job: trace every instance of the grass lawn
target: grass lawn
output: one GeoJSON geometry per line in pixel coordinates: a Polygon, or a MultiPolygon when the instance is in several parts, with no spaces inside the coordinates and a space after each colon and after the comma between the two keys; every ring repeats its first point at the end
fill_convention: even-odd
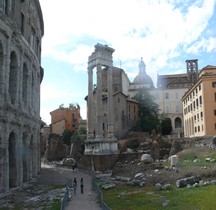
{"type": "Polygon", "coordinates": [[[108,190],[103,190],[104,199],[108,206],[113,210],[157,210],[161,209],[174,210],[182,210],[180,209],[187,210],[216,210],[216,185],[210,185],[208,186],[199,187],[190,189],[184,188],[178,189],[180,188],[173,187],[169,190],[163,191],[156,191],[154,188],[142,187],[116,186],[115,188],[108,190]]]}

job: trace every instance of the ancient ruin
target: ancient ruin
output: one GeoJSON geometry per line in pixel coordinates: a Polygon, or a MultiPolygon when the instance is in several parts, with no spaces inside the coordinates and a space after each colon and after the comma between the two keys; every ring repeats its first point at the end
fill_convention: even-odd
{"type": "Polygon", "coordinates": [[[0,7],[0,194],[8,192],[13,188],[22,186],[24,183],[29,181],[40,172],[40,121],[40,86],[43,76],[43,70],[41,66],[41,41],[44,31],[43,18],[39,0],[11,1],[2,0],[0,7]]]}
{"type": "Polygon", "coordinates": [[[85,143],[85,155],[103,155],[118,154],[118,146],[117,139],[114,135],[113,118],[113,90],[112,67],[113,67],[112,54],[115,50],[105,45],[97,44],[95,46],[95,50],[89,58],[88,63],[88,103],[87,101],[88,109],[88,121],[87,125],[88,129],[87,139],[85,143]],[[107,106],[107,129],[106,136],[103,132],[103,118],[104,120],[103,104],[102,97],[103,99],[102,78],[102,71],[106,71],[107,77],[107,99],[108,97],[107,106]],[[93,84],[93,71],[96,66],[97,72],[97,82],[95,90],[93,84]],[[94,108],[96,111],[96,115],[94,115],[94,108]],[[94,96],[96,99],[95,101],[94,96]],[[96,116],[96,118],[93,117],[96,116]]]}

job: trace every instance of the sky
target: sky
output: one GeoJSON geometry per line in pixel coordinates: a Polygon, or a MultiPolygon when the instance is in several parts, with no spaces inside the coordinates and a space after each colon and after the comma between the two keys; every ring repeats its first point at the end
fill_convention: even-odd
{"type": "Polygon", "coordinates": [[[38,0],[40,1],[44,22],[44,36],[42,40],[42,59],[41,64],[44,69],[44,78],[41,84],[41,117],[47,124],[51,124],[51,117],[50,112],[58,108],[62,103],[66,108],[71,103],[80,105],[81,109],[81,117],[86,120],[86,102],[84,99],[88,92],[88,83],[87,66],[88,58],[94,51],[94,46],[98,43],[105,44],[115,49],[113,56],[113,65],[124,69],[132,83],[139,71],[138,67],[141,57],[146,65],[146,73],[152,78],[155,85],[157,84],[157,75],[186,73],[186,66],[185,61],[191,59],[198,59],[199,70],[208,65],[212,65],[216,66],[216,0],[108,0],[38,0]]]}

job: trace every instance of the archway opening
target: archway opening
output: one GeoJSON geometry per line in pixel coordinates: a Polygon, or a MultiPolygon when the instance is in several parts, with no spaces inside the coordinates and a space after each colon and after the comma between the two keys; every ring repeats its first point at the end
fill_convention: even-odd
{"type": "Polygon", "coordinates": [[[28,83],[28,69],[26,63],[24,63],[23,68],[23,74],[22,89],[22,99],[24,104],[26,105],[27,103],[27,97],[28,83]]]}
{"type": "Polygon", "coordinates": [[[181,128],[182,126],[182,122],[180,118],[178,116],[175,120],[175,128],[181,128]]]}
{"type": "Polygon", "coordinates": [[[25,133],[23,133],[23,137],[22,148],[22,155],[23,171],[23,182],[29,181],[28,180],[27,174],[28,170],[28,167],[27,162],[28,164],[27,160],[28,154],[28,149],[26,141],[27,143],[27,134],[25,133]]]}
{"type": "Polygon", "coordinates": [[[17,166],[16,159],[17,161],[16,154],[16,137],[14,133],[12,132],[9,137],[9,149],[8,147],[9,155],[9,187],[12,188],[17,186],[17,166]]]}
{"type": "Polygon", "coordinates": [[[18,66],[17,57],[15,53],[16,52],[12,52],[10,56],[10,66],[9,83],[9,92],[11,99],[11,104],[15,104],[17,93],[17,72],[18,72],[17,70],[18,66]]]}

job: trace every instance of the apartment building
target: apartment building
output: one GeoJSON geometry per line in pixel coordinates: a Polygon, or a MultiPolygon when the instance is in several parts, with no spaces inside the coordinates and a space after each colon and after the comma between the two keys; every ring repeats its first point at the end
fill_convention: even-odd
{"type": "Polygon", "coordinates": [[[184,123],[184,133],[185,137],[191,137],[209,135],[216,135],[216,66],[212,66],[208,65],[201,70],[198,75],[198,79],[196,83],[186,92],[182,98],[183,107],[184,123]]]}
{"type": "Polygon", "coordinates": [[[75,106],[70,106],[69,108],[65,108],[61,107],[51,112],[50,111],[51,119],[51,133],[53,133],[61,135],[64,131],[65,130],[69,130],[73,132],[79,126],[81,118],[80,113],[80,108],[75,106]]]}

